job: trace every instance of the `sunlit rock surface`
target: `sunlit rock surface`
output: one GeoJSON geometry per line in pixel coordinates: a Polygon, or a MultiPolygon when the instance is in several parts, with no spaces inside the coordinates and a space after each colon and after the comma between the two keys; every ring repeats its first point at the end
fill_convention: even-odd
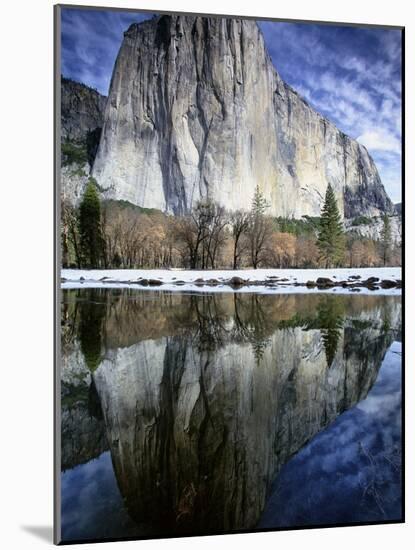
{"type": "Polygon", "coordinates": [[[281,80],[266,49],[261,31],[254,20],[165,15],[131,26],[126,32],[114,67],[100,143],[92,174],[112,198],[126,200],[143,207],[150,207],[177,214],[185,213],[201,198],[208,196],[231,210],[250,208],[256,184],[260,187],[270,204],[270,214],[288,217],[319,216],[328,182],[333,185],[342,212],[347,219],[361,214],[371,216],[393,211],[393,206],[384,189],[374,162],[364,147],[344,134],[307,104],[293,89],[281,80]]]}

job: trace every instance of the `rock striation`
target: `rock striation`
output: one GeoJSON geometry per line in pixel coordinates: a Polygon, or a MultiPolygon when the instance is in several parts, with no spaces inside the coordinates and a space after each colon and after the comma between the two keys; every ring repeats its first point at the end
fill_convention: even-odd
{"type": "Polygon", "coordinates": [[[375,164],[365,147],[338,130],[331,122],[317,112],[287,84],[283,81],[274,67],[258,25],[252,20],[163,15],[131,26],[126,32],[114,67],[98,152],[93,167],[93,175],[110,197],[175,214],[187,213],[200,198],[209,197],[231,210],[249,208],[257,184],[270,204],[270,214],[284,217],[319,216],[328,182],[333,186],[342,212],[347,219],[360,215],[372,216],[393,212],[393,206],[383,187],[375,164]]]}

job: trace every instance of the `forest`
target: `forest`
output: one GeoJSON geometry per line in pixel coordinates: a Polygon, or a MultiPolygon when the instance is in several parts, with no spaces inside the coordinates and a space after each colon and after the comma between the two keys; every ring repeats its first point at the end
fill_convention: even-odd
{"type": "Polygon", "coordinates": [[[300,220],[270,217],[267,212],[269,206],[257,186],[250,211],[228,212],[225,208],[208,199],[196,203],[187,216],[173,216],[154,209],[145,209],[124,201],[102,200],[95,180],[90,178],[79,206],[73,206],[66,198],[61,197],[61,251],[63,267],[84,268],[167,268],[204,269],[283,268],[349,267],[397,266],[401,264],[401,245],[392,241],[390,222],[388,216],[383,216],[381,238],[377,240],[362,237],[352,232],[345,232],[332,187],[328,187],[320,218],[304,217],[300,220]]]}

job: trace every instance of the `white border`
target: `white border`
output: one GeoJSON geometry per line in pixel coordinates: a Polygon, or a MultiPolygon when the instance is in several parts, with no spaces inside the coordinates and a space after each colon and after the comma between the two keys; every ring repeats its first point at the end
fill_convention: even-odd
{"type": "MultiPolygon", "coordinates": [[[[53,503],[52,498],[53,458],[52,437],[53,415],[52,401],[53,389],[52,369],[53,353],[53,186],[53,112],[53,29],[52,0],[6,2],[2,7],[1,27],[2,77],[0,86],[2,119],[1,130],[1,202],[0,223],[2,340],[1,455],[2,546],[9,549],[34,547],[47,544],[44,536],[51,532],[53,503]],[[36,275],[36,286],[26,283],[36,275]]],[[[406,25],[406,74],[407,90],[406,121],[415,121],[414,102],[410,100],[415,96],[415,19],[412,14],[411,3],[404,0],[369,2],[358,0],[335,2],[328,0],[297,0],[293,2],[210,0],[157,0],[91,0],[83,2],[72,0],[73,4],[219,13],[285,18],[400,25],[406,25]]],[[[414,336],[408,331],[406,359],[407,419],[406,453],[407,457],[407,525],[400,525],[300,531],[170,540],[116,543],[127,547],[180,549],[185,548],[248,548],[261,545],[264,549],[285,548],[351,549],[369,545],[378,549],[403,548],[412,546],[415,532],[414,436],[415,432],[413,399],[415,384],[415,371],[412,364],[414,336]]],[[[414,183],[406,188],[407,226],[407,289],[406,301],[407,327],[413,326],[414,294],[412,289],[413,257],[410,249],[414,226],[414,183]]],[[[414,154],[406,158],[407,181],[415,183],[414,154]]],[[[407,151],[414,151],[414,123],[407,125],[407,151]]],[[[86,550],[98,545],[83,545],[86,550]]]]}

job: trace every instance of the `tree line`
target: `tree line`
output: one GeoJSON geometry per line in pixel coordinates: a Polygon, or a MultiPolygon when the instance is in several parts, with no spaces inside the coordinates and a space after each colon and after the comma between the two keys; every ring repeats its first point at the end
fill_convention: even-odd
{"type": "Polygon", "coordinates": [[[248,267],[302,268],[347,266],[358,267],[400,264],[400,249],[392,241],[389,217],[384,217],[381,241],[375,241],[345,233],[332,186],[328,186],[320,219],[314,222],[313,230],[296,232],[292,230],[295,221],[284,222],[268,215],[269,205],[258,187],[255,191],[250,210],[229,212],[222,206],[208,199],[200,200],[187,216],[168,216],[159,211],[144,209],[122,201],[101,201],[95,180],[90,178],[79,206],[75,207],[62,198],[61,224],[62,263],[64,267],[91,268],[142,268],[237,269],[248,267]]]}

